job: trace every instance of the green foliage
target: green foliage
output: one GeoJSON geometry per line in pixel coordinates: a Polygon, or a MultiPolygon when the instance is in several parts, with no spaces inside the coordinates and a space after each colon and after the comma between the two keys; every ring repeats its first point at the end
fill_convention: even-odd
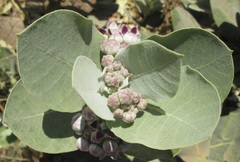
{"type": "MultiPolygon", "coordinates": [[[[8,100],[4,116],[4,120],[9,126],[13,133],[29,146],[39,151],[53,153],[67,152],[76,150],[74,133],[71,127],[71,119],[76,112],[80,110],[85,103],[101,118],[106,120],[109,127],[117,136],[130,143],[138,143],[147,147],[135,145],[139,153],[131,153],[142,158],[150,148],[153,157],[158,158],[173,156],[170,151],[158,151],[169,149],[176,149],[196,144],[209,138],[219,119],[221,101],[227,96],[232,81],[233,73],[231,51],[215,36],[201,29],[190,29],[180,30],[164,37],[154,35],[139,43],[130,45],[115,57],[134,75],[129,79],[130,88],[139,93],[150,102],[146,111],[139,113],[135,122],[131,124],[123,123],[121,119],[115,121],[111,112],[107,105],[107,94],[100,92],[98,80],[101,74],[100,59],[100,44],[104,38],[95,28],[89,20],[74,12],[61,10],[49,14],[36,21],[18,36],[18,50],[21,79],[14,88],[8,100]]],[[[146,155],[146,159],[151,158],[146,155]]]]}
{"type": "Polygon", "coordinates": [[[181,79],[178,91],[176,95],[168,101],[155,106],[150,104],[149,105],[144,113],[139,116],[131,126],[124,123],[120,120],[116,122],[107,122],[110,128],[117,136],[130,143],[140,143],[150,148],[166,150],[166,149],[181,148],[200,142],[208,138],[213,131],[219,118],[220,108],[220,103],[217,92],[214,86],[210,83],[196,71],[188,67],[184,67],[182,70],[181,79]]]}
{"type": "Polygon", "coordinates": [[[201,27],[195,19],[189,12],[184,9],[180,7],[178,7],[174,8],[171,12],[172,17],[172,21],[173,29],[176,30],[184,28],[194,27],[198,28],[197,27],[201,28],[201,27]]]}
{"type": "Polygon", "coordinates": [[[80,111],[82,107],[85,103],[78,94],[72,87],[71,81],[72,67],[76,58],[81,55],[89,57],[100,67],[100,56],[99,43],[103,40],[103,36],[97,31],[90,21],[84,18],[80,15],[74,12],[64,10],[60,10],[49,14],[38,20],[30,26],[22,33],[18,37],[18,54],[20,73],[22,79],[14,88],[9,98],[6,108],[4,120],[17,137],[33,148],[40,151],[52,153],[66,152],[76,150],[74,133],[71,129],[71,124],[72,112],[80,111]],[[66,114],[60,112],[67,112],[66,114]]]}
{"type": "Polygon", "coordinates": [[[71,126],[70,122],[72,117],[75,113],[64,113],[51,110],[51,106],[44,101],[37,98],[27,91],[24,86],[21,79],[15,86],[9,97],[4,116],[4,121],[18,138],[24,142],[29,146],[39,151],[45,152],[52,153],[66,152],[76,150],[76,145],[75,147],[76,139],[74,136],[74,132],[71,130],[71,126]]]}
{"type": "Polygon", "coordinates": [[[232,112],[227,116],[223,116],[220,120],[216,129],[213,134],[212,141],[211,139],[210,154],[210,159],[215,160],[219,162],[225,162],[223,161],[231,162],[235,162],[239,160],[240,156],[239,150],[240,142],[240,127],[236,126],[240,121],[240,109],[236,110],[238,111],[232,112]]]}
{"type": "Polygon", "coordinates": [[[175,95],[179,85],[180,80],[181,60],[181,55],[169,50],[162,46],[152,41],[146,40],[137,44],[129,45],[126,49],[119,53],[115,59],[121,62],[133,75],[130,79],[130,88],[134,91],[141,94],[145,98],[149,98],[156,101],[159,101],[173,97],[175,95]]]}
{"type": "Polygon", "coordinates": [[[228,94],[230,90],[233,78],[233,64],[231,55],[232,51],[218,38],[214,35],[204,30],[192,28],[193,29],[184,29],[176,31],[166,36],[161,36],[157,35],[149,37],[148,39],[153,40],[164,46],[169,49],[184,55],[183,60],[183,65],[188,65],[197,70],[208,80],[217,88],[217,89],[222,102],[228,94]]]}
{"type": "Polygon", "coordinates": [[[107,120],[114,120],[112,112],[110,110],[107,105],[107,98],[101,93],[99,93],[100,85],[97,79],[101,76],[101,72],[91,60],[86,57],[82,56],[79,56],[76,60],[76,61],[73,68],[72,78],[72,82],[73,86],[79,94],[84,100],[86,104],[90,107],[95,114],[101,118],[107,120]]]}
{"type": "Polygon", "coordinates": [[[100,60],[99,51],[99,43],[103,40],[103,36],[94,28],[92,22],[79,15],[74,12],[62,10],[54,12],[43,17],[30,26],[18,36],[18,54],[20,73],[24,86],[31,94],[44,101],[54,110],[68,112],[74,112],[79,110],[85,103],[72,87],[71,82],[71,77],[72,67],[76,58],[80,55],[86,56],[90,58],[100,67],[99,58],[100,60]]]}
{"type": "Polygon", "coordinates": [[[238,46],[240,42],[240,10],[239,12],[240,5],[240,1],[238,0],[230,0],[232,1],[226,0],[220,0],[222,1],[214,0],[210,0],[211,8],[213,17],[216,24],[220,29],[220,30],[226,38],[233,42],[236,46],[238,46]]]}

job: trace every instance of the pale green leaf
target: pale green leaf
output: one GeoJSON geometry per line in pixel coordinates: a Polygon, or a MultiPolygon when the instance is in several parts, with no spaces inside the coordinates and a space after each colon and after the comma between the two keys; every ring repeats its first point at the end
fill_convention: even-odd
{"type": "Polygon", "coordinates": [[[240,1],[238,0],[210,0],[211,7],[213,18],[217,26],[219,27],[220,31],[223,35],[237,46],[239,45],[240,41],[240,28],[239,24],[240,18],[240,1]]]}
{"type": "Polygon", "coordinates": [[[184,148],[182,148],[178,155],[180,156],[183,161],[184,159],[184,162],[211,162],[211,160],[208,160],[208,158],[210,150],[210,139],[207,140],[202,142],[195,145],[184,148]]]}
{"type": "Polygon", "coordinates": [[[93,25],[91,21],[78,14],[78,13],[66,10],[59,10],[44,16],[36,21],[21,33],[18,37],[18,54],[20,73],[23,83],[27,91],[44,101],[54,110],[66,112],[73,112],[79,110],[79,106],[85,104],[81,98],[71,86],[71,74],[73,65],[76,58],[80,55],[86,56],[90,58],[100,67],[100,49],[99,45],[103,38],[102,36],[93,25]]]}
{"type": "Polygon", "coordinates": [[[214,132],[213,135],[210,148],[211,148],[210,155],[210,159],[215,160],[219,162],[223,162],[227,160],[227,162],[236,162],[239,160],[240,150],[239,148],[240,144],[240,139],[239,141],[240,135],[240,126],[239,128],[238,124],[240,121],[240,109],[237,109],[239,110],[230,113],[229,115],[221,117],[217,127],[214,132]]]}
{"type": "Polygon", "coordinates": [[[71,119],[76,113],[68,113],[53,111],[49,105],[43,101],[38,100],[26,91],[21,80],[15,85],[9,97],[6,107],[4,115],[4,121],[18,138],[23,141],[29,146],[34,149],[42,152],[55,153],[67,152],[71,151],[76,150],[76,138],[74,137],[75,133],[71,128],[71,119]]]}
{"type": "Polygon", "coordinates": [[[208,80],[217,88],[219,94],[222,102],[226,97],[230,90],[233,79],[233,67],[232,54],[231,56],[232,51],[218,38],[214,35],[204,30],[197,28],[191,28],[187,29],[182,29],[165,36],[160,36],[156,35],[147,39],[153,40],[166,47],[171,50],[184,55],[183,59],[183,65],[188,65],[197,70],[208,80]]]}
{"type": "Polygon", "coordinates": [[[169,50],[153,41],[146,40],[136,44],[129,45],[126,49],[116,56],[115,60],[120,60],[124,67],[128,69],[133,75],[130,79],[130,88],[134,91],[138,92],[145,98],[149,98],[156,101],[161,101],[161,100],[173,97],[175,95],[179,85],[180,80],[181,62],[181,58],[182,56],[174,52],[169,50]]]}
{"type": "Polygon", "coordinates": [[[84,56],[79,56],[76,60],[74,64],[72,75],[72,84],[73,86],[86,103],[97,116],[103,119],[108,120],[114,120],[113,115],[108,106],[107,105],[107,98],[104,94],[100,93],[100,85],[97,79],[101,76],[101,72],[94,63],[93,61],[92,61],[88,58],[84,56]]]}
{"type": "Polygon", "coordinates": [[[238,0],[220,0],[222,1],[216,0],[210,0],[213,17],[215,21],[216,25],[220,27],[223,23],[227,23],[231,24],[236,27],[237,27],[237,21],[236,17],[238,12],[240,12],[240,1],[238,0]]]}
{"type": "Polygon", "coordinates": [[[175,8],[171,11],[172,17],[172,21],[173,29],[176,30],[184,28],[193,27],[201,28],[201,27],[193,16],[187,11],[181,7],[177,7],[175,8]]]}
{"type": "Polygon", "coordinates": [[[219,119],[220,109],[220,100],[215,87],[209,82],[198,72],[188,67],[183,67],[179,89],[176,95],[167,102],[166,102],[159,107],[155,106],[149,104],[146,110],[142,114],[140,113],[133,124],[126,124],[120,120],[115,122],[107,122],[110,128],[117,136],[130,143],[140,143],[148,147],[162,150],[186,147],[208,139],[216,125],[219,119]]]}

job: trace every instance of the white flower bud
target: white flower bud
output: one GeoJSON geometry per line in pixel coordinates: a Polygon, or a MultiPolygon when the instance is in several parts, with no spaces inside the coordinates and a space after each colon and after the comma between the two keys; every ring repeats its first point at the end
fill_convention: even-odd
{"type": "Polygon", "coordinates": [[[123,114],[123,118],[122,118],[124,122],[129,123],[134,122],[135,118],[136,118],[136,114],[132,112],[128,111],[130,112],[124,112],[123,114]]]}
{"type": "Polygon", "coordinates": [[[121,104],[127,104],[128,105],[132,103],[133,97],[133,93],[131,89],[127,88],[123,89],[121,89],[118,93],[119,100],[121,104]]]}
{"type": "Polygon", "coordinates": [[[130,74],[129,74],[128,70],[123,67],[121,67],[120,72],[120,74],[124,76],[125,77],[129,77],[130,74]]]}
{"type": "Polygon", "coordinates": [[[108,106],[113,107],[111,108],[116,108],[120,106],[120,101],[119,101],[117,93],[112,93],[108,98],[108,106]]]}
{"type": "Polygon", "coordinates": [[[120,48],[120,43],[113,39],[108,39],[110,40],[106,40],[102,42],[100,48],[102,52],[107,54],[108,55],[115,55],[118,51],[120,48]]]}
{"type": "Polygon", "coordinates": [[[113,65],[113,69],[116,71],[121,69],[122,65],[120,61],[114,61],[112,65],[113,65]]]}
{"type": "Polygon", "coordinates": [[[140,101],[141,97],[141,95],[137,93],[134,92],[133,97],[133,103],[138,103],[140,101]]]}
{"type": "Polygon", "coordinates": [[[146,109],[147,105],[147,101],[143,99],[140,99],[139,103],[137,105],[137,109],[138,107],[139,111],[144,111],[142,110],[146,109]]]}
{"type": "Polygon", "coordinates": [[[113,112],[114,116],[114,117],[118,118],[122,118],[123,114],[123,110],[120,108],[118,108],[113,112]]]}
{"type": "Polygon", "coordinates": [[[105,67],[113,63],[113,61],[114,57],[111,55],[104,55],[102,59],[102,65],[105,67]]]}
{"type": "Polygon", "coordinates": [[[84,151],[88,151],[89,149],[89,145],[88,141],[81,137],[77,139],[76,145],[79,150],[84,151]]]}
{"type": "Polygon", "coordinates": [[[78,113],[74,116],[73,116],[71,124],[72,125],[72,129],[78,134],[81,135],[83,130],[84,130],[86,123],[86,122],[81,113],[78,113]]]}

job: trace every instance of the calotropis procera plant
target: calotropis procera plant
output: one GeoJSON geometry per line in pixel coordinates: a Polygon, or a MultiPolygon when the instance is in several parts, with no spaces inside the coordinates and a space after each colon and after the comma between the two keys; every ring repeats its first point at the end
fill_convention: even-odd
{"type": "MultiPolygon", "coordinates": [[[[4,114],[4,121],[18,138],[31,147],[39,151],[51,153],[71,152],[78,149],[75,144],[79,137],[72,128],[71,122],[73,117],[79,113],[83,114],[80,110],[87,105],[91,110],[105,125],[108,132],[112,132],[121,142],[134,143],[125,153],[148,160],[156,158],[169,159],[177,153],[176,149],[182,148],[193,145],[205,140],[211,136],[220,116],[221,104],[229,92],[233,77],[233,66],[231,52],[223,42],[214,35],[204,30],[195,28],[182,29],[165,36],[154,35],[140,41],[138,36],[135,42],[120,47],[113,59],[103,57],[103,52],[112,52],[112,48],[102,48],[101,43],[107,41],[106,36],[98,31],[94,26],[91,21],[74,12],[66,10],[59,10],[46,15],[35,22],[18,35],[18,61],[21,78],[13,89],[9,97],[4,114]],[[147,100],[147,106],[145,110],[139,112],[133,122],[128,123],[121,119],[113,117],[114,107],[108,106],[108,97],[125,89],[130,90],[136,94],[140,94],[142,99],[147,100]],[[121,81],[117,81],[115,89],[112,81],[101,83],[102,78],[108,76],[104,68],[110,64],[101,60],[119,63],[127,70],[127,75],[119,76],[119,70],[115,73],[121,81]],[[112,91],[109,94],[106,90],[112,91]]],[[[98,149],[97,145],[91,145],[91,150],[98,149]]],[[[115,145],[109,142],[103,146],[107,149],[108,144],[115,145]]],[[[135,34],[130,28],[126,31],[135,34]]],[[[114,41],[120,36],[114,35],[114,41]]],[[[91,124],[85,121],[85,126],[91,124]]],[[[122,144],[117,142],[118,147],[122,144]]],[[[105,138],[106,142],[110,140],[105,138]]]]}

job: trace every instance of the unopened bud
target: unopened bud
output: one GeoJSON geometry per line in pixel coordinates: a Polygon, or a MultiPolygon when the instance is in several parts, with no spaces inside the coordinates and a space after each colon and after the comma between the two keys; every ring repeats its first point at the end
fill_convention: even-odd
{"type": "Polygon", "coordinates": [[[121,104],[127,104],[128,105],[132,103],[133,97],[133,93],[131,89],[127,88],[123,89],[121,89],[118,93],[119,100],[121,104]]]}
{"type": "Polygon", "coordinates": [[[113,39],[108,39],[110,40],[106,40],[102,42],[100,48],[102,52],[107,54],[108,55],[115,55],[118,51],[120,48],[120,43],[113,39]]]}
{"type": "Polygon", "coordinates": [[[99,146],[95,144],[90,144],[89,149],[89,153],[94,156],[97,157],[99,157],[101,155],[104,150],[99,146]]]}
{"type": "Polygon", "coordinates": [[[81,137],[77,139],[76,145],[79,150],[84,151],[88,151],[89,149],[89,144],[87,140],[82,137],[81,137]]]}
{"type": "Polygon", "coordinates": [[[120,72],[120,74],[124,76],[125,77],[129,77],[130,74],[129,74],[128,70],[123,67],[121,67],[120,72]]]}
{"type": "Polygon", "coordinates": [[[94,131],[93,133],[92,131],[91,137],[91,141],[95,143],[99,143],[103,140],[104,136],[103,132],[99,131],[94,131]]]}
{"type": "Polygon", "coordinates": [[[86,121],[92,121],[96,119],[97,117],[94,113],[90,108],[86,106],[87,107],[83,108],[82,113],[83,116],[86,121]]]}
{"type": "Polygon", "coordinates": [[[116,108],[120,106],[120,101],[119,101],[117,93],[112,93],[108,98],[108,106],[113,107],[111,108],[116,108]]]}
{"type": "Polygon", "coordinates": [[[119,108],[118,108],[113,112],[114,116],[114,117],[118,118],[122,118],[123,114],[123,110],[119,108]]]}
{"type": "Polygon", "coordinates": [[[128,111],[130,112],[124,112],[123,115],[123,119],[122,117],[123,121],[125,121],[127,123],[135,122],[134,121],[136,117],[136,114],[132,112],[128,111]]]}
{"type": "Polygon", "coordinates": [[[103,144],[103,149],[108,153],[116,152],[118,149],[118,145],[115,141],[111,140],[105,140],[103,144]]]}
{"type": "Polygon", "coordinates": [[[146,109],[147,105],[147,101],[143,99],[140,99],[139,103],[137,104],[137,108],[141,111],[145,109],[146,109]]]}
{"type": "Polygon", "coordinates": [[[129,109],[129,111],[130,111],[136,114],[139,112],[138,108],[133,105],[131,105],[129,109]]]}
{"type": "Polygon", "coordinates": [[[110,78],[110,82],[108,84],[109,86],[118,87],[119,87],[120,83],[123,82],[124,78],[125,79],[118,71],[114,71],[113,74],[114,75],[110,78]]]}
{"type": "Polygon", "coordinates": [[[113,63],[113,61],[114,57],[111,55],[104,55],[102,59],[102,65],[105,67],[113,63]]]}
{"type": "Polygon", "coordinates": [[[81,135],[84,128],[86,124],[86,122],[82,115],[79,113],[78,113],[74,116],[73,116],[71,124],[72,124],[72,128],[77,134],[81,135]]]}
{"type": "Polygon", "coordinates": [[[114,61],[113,64],[113,68],[116,72],[116,70],[120,70],[122,66],[121,62],[119,61],[114,61]]]}
{"type": "Polygon", "coordinates": [[[134,91],[133,98],[133,103],[138,103],[140,101],[141,97],[142,96],[138,93],[135,93],[134,91]]]}
{"type": "Polygon", "coordinates": [[[109,72],[113,72],[114,71],[113,66],[112,64],[111,64],[107,66],[107,71],[109,72]]]}

